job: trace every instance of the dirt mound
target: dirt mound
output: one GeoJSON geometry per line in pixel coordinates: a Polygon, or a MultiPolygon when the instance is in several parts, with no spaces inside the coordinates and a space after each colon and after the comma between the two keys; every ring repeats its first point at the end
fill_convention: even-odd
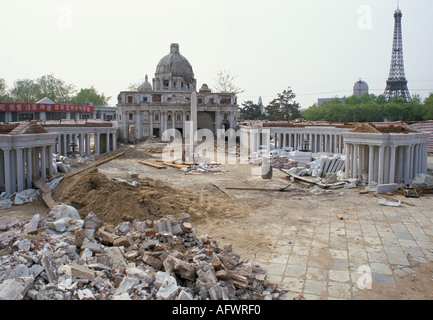
{"type": "Polygon", "coordinates": [[[136,187],[109,179],[94,169],[63,180],[53,192],[53,199],[59,203],[63,203],[76,207],[83,219],[88,213],[93,212],[101,219],[110,224],[118,224],[125,221],[152,219],[158,219],[168,215],[177,216],[185,212],[190,213],[192,222],[200,222],[209,217],[221,218],[245,216],[248,212],[246,207],[240,207],[236,202],[221,195],[205,194],[199,194],[185,190],[178,190],[159,183],[151,179],[140,179],[140,185],[136,187]]]}

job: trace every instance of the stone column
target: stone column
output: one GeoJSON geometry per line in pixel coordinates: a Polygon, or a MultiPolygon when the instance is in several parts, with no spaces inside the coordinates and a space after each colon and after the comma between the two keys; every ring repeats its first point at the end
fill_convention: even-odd
{"type": "Polygon", "coordinates": [[[123,109],[121,113],[122,121],[122,140],[124,141],[128,141],[128,132],[127,119],[127,115],[126,110],[123,109]]]}
{"type": "MultiPolygon", "coordinates": [[[[136,132],[135,131],[136,140],[140,140],[142,137],[141,120],[141,113],[139,108],[138,110],[136,110],[135,124],[135,128],[136,132]]],[[[107,150],[109,149],[107,146],[107,150]]],[[[107,141],[109,141],[108,138],[107,141]]]]}
{"type": "Polygon", "coordinates": [[[12,188],[11,169],[11,149],[9,148],[3,148],[4,158],[4,166],[5,186],[5,190],[8,195],[12,194],[12,188]]]}
{"type": "Polygon", "coordinates": [[[405,146],[404,165],[404,182],[405,184],[409,184],[410,182],[410,162],[411,158],[410,153],[411,153],[410,146],[405,146]]]}
{"type": "Polygon", "coordinates": [[[402,146],[399,146],[398,149],[398,161],[397,165],[398,177],[397,183],[402,183],[404,180],[404,168],[403,151],[404,151],[402,146]]]}
{"type": "Polygon", "coordinates": [[[68,147],[67,146],[67,134],[65,134],[67,133],[63,134],[63,140],[62,138],[63,142],[62,153],[63,156],[67,156],[68,147]]]}
{"type": "Polygon", "coordinates": [[[21,148],[16,148],[16,164],[17,184],[17,191],[20,192],[24,190],[24,168],[23,149],[21,148]]]}
{"type": "Polygon", "coordinates": [[[395,181],[395,174],[396,156],[396,146],[390,146],[390,158],[389,177],[389,182],[387,183],[394,183],[395,181]]]}
{"type": "Polygon", "coordinates": [[[350,146],[346,144],[346,152],[345,169],[345,173],[346,179],[349,178],[350,178],[351,172],[350,172],[351,167],[350,164],[351,162],[350,157],[351,159],[350,150],[350,146]]]}
{"type": "Polygon", "coordinates": [[[86,156],[90,156],[90,133],[87,133],[85,137],[86,143],[86,156]]]}
{"type": "Polygon", "coordinates": [[[79,144],[80,156],[83,157],[84,157],[84,135],[85,134],[81,133],[79,135],[79,144]]]}
{"type": "Polygon", "coordinates": [[[378,173],[378,179],[377,183],[379,184],[383,184],[384,174],[384,170],[388,169],[384,167],[387,165],[384,162],[384,146],[380,146],[379,149],[379,154],[378,173]]]}
{"type": "Polygon", "coordinates": [[[153,110],[149,110],[150,127],[149,130],[149,136],[153,136],[153,131],[154,117],[153,110]]]}
{"type": "Polygon", "coordinates": [[[96,155],[100,155],[100,134],[98,131],[96,134],[95,151],[96,155]]]}
{"type": "Polygon", "coordinates": [[[32,161],[33,157],[32,155],[33,149],[28,147],[26,157],[27,155],[27,187],[28,189],[32,188],[32,166],[33,168],[32,161]]]}
{"type": "Polygon", "coordinates": [[[107,153],[110,152],[110,134],[108,131],[106,134],[106,151],[107,153]]]}
{"type": "Polygon", "coordinates": [[[368,182],[369,186],[373,181],[374,177],[374,148],[376,148],[372,145],[369,145],[369,165],[368,182]]]}
{"type": "Polygon", "coordinates": [[[413,155],[413,177],[415,177],[418,172],[419,158],[419,144],[415,144],[414,146],[413,155]]]}
{"type": "Polygon", "coordinates": [[[46,148],[47,147],[43,146],[41,148],[41,176],[43,180],[46,180],[47,178],[47,174],[46,176],[47,170],[47,161],[46,152],[46,148]]]}
{"type": "Polygon", "coordinates": [[[359,153],[359,146],[358,144],[354,144],[353,149],[354,147],[353,153],[353,157],[352,164],[353,162],[352,169],[353,167],[352,174],[352,178],[358,179],[358,171],[359,153]]]}
{"type": "Polygon", "coordinates": [[[55,175],[53,165],[53,151],[54,147],[53,145],[49,145],[48,148],[48,171],[49,177],[54,177],[55,175]]]}
{"type": "Polygon", "coordinates": [[[117,148],[117,141],[116,132],[113,132],[112,135],[112,149],[114,152],[117,148]]]}

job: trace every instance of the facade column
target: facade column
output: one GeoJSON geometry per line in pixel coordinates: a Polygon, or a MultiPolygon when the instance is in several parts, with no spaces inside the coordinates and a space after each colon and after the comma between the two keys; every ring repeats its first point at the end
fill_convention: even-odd
{"type": "MultiPolygon", "coordinates": [[[[27,170],[26,168],[27,174],[27,187],[28,189],[32,188],[32,167],[33,167],[32,163],[33,157],[32,155],[33,149],[28,147],[26,156],[27,158],[27,170]]],[[[60,142],[62,141],[60,140],[59,140],[60,142]]]]}
{"type": "Polygon", "coordinates": [[[410,153],[410,146],[405,146],[404,166],[404,184],[409,184],[410,182],[410,162],[411,158],[410,153]]]}
{"type": "Polygon", "coordinates": [[[350,178],[350,162],[351,164],[350,157],[350,149],[349,145],[346,145],[346,151],[345,168],[345,173],[346,179],[350,178]]]}
{"type": "Polygon", "coordinates": [[[96,142],[95,151],[96,155],[98,155],[99,157],[100,153],[100,134],[98,131],[96,134],[96,142]]]}
{"type": "Polygon", "coordinates": [[[84,157],[84,135],[85,134],[81,133],[79,135],[79,144],[80,156],[83,157],[84,157]]]}
{"type": "Polygon", "coordinates": [[[384,174],[385,167],[384,158],[384,146],[380,146],[379,149],[379,154],[378,173],[378,184],[383,184],[384,174]]]}
{"type": "Polygon", "coordinates": [[[353,153],[353,159],[352,164],[353,162],[352,169],[353,167],[352,174],[352,178],[357,179],[358,179],[358,171],[359,153],[359,146],[358,144],[354,144],[353,147],[354,148],[353,153]]]}
{"type": "Polygon", "coordinates": [[[375,147],[373,145],[369,145],[369,164],[368,183],[370,186],[373,181],[374,177],[374,151],[375,147]]]}
{"type": "Polygon", "coordinates": [[[154,117],[153,110],[149,110],[149,118],[150,122],[149,135],[150,136],[152,137],[153,135],[153,131],[154,117]]]}
{"type": "Polygon", "coordinates": [[[116,132],[113,132],[112,135],[112,149],[114,152],[117,148],[117,141],[116,132]]]}
{"type": "MultiPolygon", "coordinates": [[[[136,112],[135,123],[135,127],[136,133],[135,131],[136,140],[140,140],[142,137],[141,120],[141,113],[139,108],[136,112]]],[[[109,148],[107,146],[107,153],[109,148]]],[[[108,139],[107,137],[107,141],[109,141],[108,139]]]]}
{"type": "Polygon", "coordinates": [[[24,166],[24,159],[23,148],[16,148],[16,152],[17,172],[17,191],[20,192],[24,190],[25,189],[25,185],[24,166]]]}
{"type": "Polygon", "coordinates": [[[47,178],[47,174],[46,176],[47,170],[47,161],[46,152],[46,148],[47,147],[43,146],[41,148],[41,176],[43,180],[46,180],[47,178]]]}
{"type": "Polygon", "coordinates": [[[12,194],[12,188],[11,169],[11,149],[9,148],[5,148],[3,149],[4,157],[4,166],[5,186],[5,190],[8,195],[12,194]]]}
{"type": "Polygon", "coordinates": [[[387,183],[394,183],[395,181],[395,174],[396,156],[396,146],[390,146],[390,159],[389,178],[389,182],[387,183]]]}
{"type": "Polygon", "coordinates": [[[398,157],[397,159],[398,163],[397,164],[397,168],[398,178],[397,183],[403,183],[404,181],[404,177],[403,156],[403,151],[404,151],[402,146],[399,146],[397,150],[398,157]]]}
{"type": "Polygon", "coordinates": [[[418,172],[419,156],[418,152],[419,150],[419,144],[415,144],[414,146],[413,155],[413,177],[415,177],[418,172]]]}
{"type": "Polygon", "coordinates": [[[62,149],[62,154],[63,156],[67,156],[67,149],[68,151],[67,144],[67,135],[66,133],[62,135],[63,146],[62,149]]]}
{"type": "Polygon", "coordinates": [[[90,156],[90,133],[87,133],[85,136],[85,140],[86,156],[90,156]]]}
{"type": "Polygon", "coordinates": [[[126,110],[122,110],[121,114],[122,122],[122,138],[124,141],[128,141],[128,136],[127,119],[127,115],[126,110]]]}
{"type": "Polygon", "coordinates": [[[108,131],[106,134],[106,151],[107,153],[110,152],[110,134],[108,131]]]}

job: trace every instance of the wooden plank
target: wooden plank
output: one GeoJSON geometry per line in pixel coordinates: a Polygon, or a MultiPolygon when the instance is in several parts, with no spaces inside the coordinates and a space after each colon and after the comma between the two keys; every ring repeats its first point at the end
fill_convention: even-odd
{"type": "Polygon", "coordinates": [[[42,191],[42,197],[47,206],[51,209],[53,209],[57,204],[52,198],[51,191],[48,186],[42,178],[43,177],[38,176],[34,176],[33,179],[33,184],[37,187],[42,191]]]}
{"type": "Polygon", "coordinates": [[[122,156],[125,155],[125,152],[121,152],[121,153],[115,155],[100,162],[96,164],[94,164],[88,167],[71,174],[67,174],[66,177],[71,177],[77,174],[79,174],[83,172],[94,168],[106,163],[122,156]]]}
{"type": "Polygon", "coordinates": [[[165,166],[151,163],[142,161],[137,161],[141,164],[153,167],[159,169],[166,169],[166,167],[165,166]]]}
{"type": "Polygon", "coordinates": [[[162,163],[165,165],[179,169],[184,168],[188,168],[191,166],[187,165],[181,165],[175,164],[164,162],[162,163]]]}

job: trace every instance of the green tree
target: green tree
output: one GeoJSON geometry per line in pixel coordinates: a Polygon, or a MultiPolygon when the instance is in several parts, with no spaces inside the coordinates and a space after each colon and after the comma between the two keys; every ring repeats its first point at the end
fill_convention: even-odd
{"type": "Polygon", "coordinates": [[[273,99],[266,108],[267,120],[274,121],[288,121],[293,120],[301,116],[300,107],[298,103],[294,101],[296,95],[289,86],[288,89],[283,91],[282,93],[278,93],[277,98],[273,99]]]}
{"type": "Polygon", "coordinates": [[[239,108],[241,119],[246,120],[258,120],[262,118],[262,113],[261,106],[257,104],[250,100],[249,100],[242,103],[242,107],[239,108]]]}
{"type": "Polygon", "coordinates": [[[10,90],[11,98],[13,102],[34,102],[38,101],[40,96],[39,93],[38,85],[35,81],[28,79],[22,79],[14,81],[14,87],[10,90]]]}
{"type": "Polygon", "coordinates": [[[11,101],[11,99],[9,95],[8,89],[5,80],[2,78],[0,78],[0,102],[7,102],[11,101]]]}
{"type": "Polygon", "coordinates": [[[110,97],[106,97],[104,93],[100,93],[96,90],[94,86],[89,87],[91,88],[81,89],[76,96],[71,99],[71,103],[81,105],[85,105],[89,103],[93,103],[94,106],[102,106],[107,105],[108,101],[112,98],[110,97]]]}
{"type": "Polygon", "coordinates": [[[51,73],[50,75],[45,75],[35,80],[27,79],[22,79],[15,81],[14,86],[10,91],[11,97],[14,102],[35,102],[47,97],[57,103],[69,103],[75,93],[75,89],[73,85],[65,83],[63,80],[55,78],[51,73]]]}
{"type": "Polygon", "coordinates": [[[55,78],[53,74],[45,75],[41,77],[36,80],[38,100],[43,99],[45,96],[57,103],[68,103],[72,98],[76,91],[75,86],[71,84],[66,84],[63,80],[55,78]]]}

